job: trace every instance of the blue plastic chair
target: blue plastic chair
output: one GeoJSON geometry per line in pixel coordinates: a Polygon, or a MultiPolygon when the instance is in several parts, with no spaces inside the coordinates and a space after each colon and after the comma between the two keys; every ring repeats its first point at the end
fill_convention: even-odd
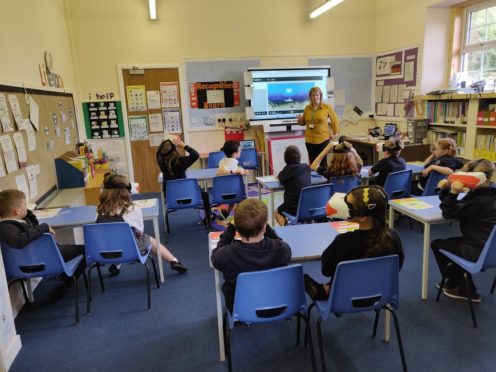
{"type": "Polygon", "coordinates": [[[249,325],[259,323],[265,323],[288,319],[293,316],[298,316],[297,331],[297,345],[299,344],[300,332],[300,319],[305,320],[305,335],[309,337],[310,341],[311,357],[313,370],[316,370],[314,350],[309,323],[309,317],[307,317],[307,306],[303,278],[303,268],[300,264],[260,271],[248,272],[239,274],[237,278],[233,309],[232,314],[226,310],[224,317],[224,333],[229,372],[232,371],[232,360],[230,342],[230,334],[234,327],[235,322],[242,322],[249,325]]]}
{"type": "Polygon", "coordinates": [[[242,176],[237,174],[233,175],[218,176],[213,178],[212,185],[212,203],[217,204],[236,204],[247,198],[246,197],[246,194],[244,182],[242,176]]]}
{"type": "Polygon", "coordinates": [[[326,206],[329,200],[332,196],[334,192],[334,188],[333,184],[324,184],[320,185],[304,187],[301,191],[296,215],[294,216],[284,211],[283,214],[289,221],[293,225],[301,222],[305,222],[323,218],[326,218],[326,206]]]}
{"type": "MultiPolygon", "coordinates": [[[[442,280],[437,296],[436,301],[439,301],[441,293],[444,287],[446,274],[453,264],[457,265],[464,270],[465,287],[466,291],[469,295],[469,300],[468,302],[470,310],[474,328],[478,327],[473,306],[469,284],[469,279],[472,275],[483,271],[489,268],[496,268],[496,226],[494,226],[492,231],[484,246],[482,251],[477,261],[476,262],[470,261],[452,253],[441,249],[440,252],[452,261],[447,266],[442,274],[442,280]]],[[[496,286],[496,278],[495,278],[492,285],[490,293],[492,294],[496,286]]]]}
{"type": "Polygon", "coordinates": [[[447,176],[442,174],[435,171],[431,171],[429,174],[428,178],[421,196],[431,196],[438,195],[440,191],[440,190],[437,185],[438,185],[439,181],[440,181],[447,178],[447,176]]]}
{"type": "Polygon", "coordinates": [[[220,160],[224,158],[225,157],[225,153],[222,151],[216,151],[214,152],[210,152],[208,155],[207,169],[208,168],[218,168],[220,160]]]}
{"type": "Polygon", "coordinates": [[[403,370],[407,370],[406,361],[398,321],[394,309],[398,309],[399,305],[399,259],[397,255],[386,256],[348,261],[344,261],[338,264],[332,284],[329,298],[325,301],[314,301],[309,307],[309,319],[313,306],[318,310],[317,328],[322,370],[326,371],[324,350],[321,327],[322,320],[327,320],[331,313],[338,315],[349,313],[356,313],[372,311],[376,312],[373,329],[373,337],[375,337],[379,318],[380,310],[384,309],[391,312],[393,316],[403,370]]]}
{"type": "MultiPolygon", "coordinates": [[[[75,274],[76,270],[85,256],[80,255],[65,263],[59,249],[52,235],[47,232],[21,249],[12,248],[4,242],[0,242],[7,277],[15,279],[8,284],[10,285],[16,282],[20,282],[26,303],[30,302],[28,298],[24,284],[24,280],[30,278],[56,276],[64,273],[68,278],[72,278],[74,282],[75,296],[75,314],[76,324],[79,324],[79,312],[78,279],[75,274]]],[[[86,284],[87,279],[83,270],[82,274],[86,284]]]]}
{"type": "Polygon", "coordinates": [[[408,197],[411,195],[411,188],[412,170],[402,170],[404,171],[393,172],[388,175],[385,183],[383,187],[388,196],[389,200],[408,197]]]}
{"type": "MultiPolygon", "coordinates": [[[[197,208],[201,208],[205,209],[198,184],[198,180],[186,178],[186,179],[171,180],[166,182],[166,211],[165,216],[167,231],[167,233],[170,233],[169,218],[169,213],[182,209],[197,208]]],[[[206,216],[205,220],[207,229],[209,228],[209,218],[206,216]]]]}
{"type": "Polygon", "coordinates": [[[254,170],[258,173],[258,156],[257,152],[255,148],[245,148],[247,149],[242,149],[240,157],[238,160],[241,167],[248,170],[254,170]]]}
{"type": "Polygon", "coordinates": [[[339,193],[347,193],[352,189],[359,186],[361,183],[360,177],[358,176],[353,176],[349,175],[347,176],[333,177],[328,181],[334,185],[334,192],[339,193]]]}
{"type": "MultiPolygon", "coordinates": [[[[158,279],[154,259],[149,253],[152,245],[150,244],[147,251],[143,255],[140,251],[136,242],[134,234],[130,226],[127,222],[114,222],[110,223],[100,223],[84,225],[83,228],[87,265],[89,266],[88,273],[88,291],[87,312],[90,313],[92,297],[91,296],[91,271],[96,267],[107,264],[113,264],[132,263],[139,262],[145,266],[146,270],[147,294],[147,301],[148,309],[151,309],[150,277],[149,268],[147,262],[148,258],[151,259],[157,286],[158,289],[160,286],[158,279]]],[[[104,291],[103,282],[101,280],[102,291],[104,291]]]]}

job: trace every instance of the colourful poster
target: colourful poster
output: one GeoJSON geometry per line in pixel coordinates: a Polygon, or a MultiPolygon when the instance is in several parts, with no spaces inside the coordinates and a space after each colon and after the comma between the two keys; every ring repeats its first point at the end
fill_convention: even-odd
{"type": "Polygon", "coordinates": [[[206,109],[231,107],[240,106],[240,93],[239,82],[227,81],[215,81],[213,82],[201,82],[191,83],[189,88],[191,108],[206,109]]]}

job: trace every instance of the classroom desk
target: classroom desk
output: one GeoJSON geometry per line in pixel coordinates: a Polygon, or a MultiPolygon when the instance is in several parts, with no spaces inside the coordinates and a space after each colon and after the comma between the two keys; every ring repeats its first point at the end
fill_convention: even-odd
{"type": "MultiPolygon", "coordinates": [[[[372,141],[368,141],[368,139],[347,139],[347,141],[353,145],[357,152],[362,153],[367,157],[367,161],[365,165],[371,165],[376,164],[379,160],[379,153],[377,152],[375,147],[377,143],[386,141],[383,138],[382,140],[374,139],[372,141]]],[[[401,153],[401,155],[405,160],[409,162],[414,161],[424,161],[431,153],[431,145],[413,144],[406,144],[404,148],[401,153]]]]}
{"type": "Polygon", "coordinates": [[[424,209],[413,209],[401,204],[394,200],[389,201],[389,227],[393,229],[394,221],[394,211],[397,211],[423,224],[424,225],[422,271],[421,297],[423,300],[427,299],[428,274],[429,264],[430,236],[430,231],[431,225],[451,222],[443,218],[441,210],[439,207],[440,203],[439,195],[438,196],[414,197],[432,206],[432,207],[424,209]]]}
{"type": "MultiPolygon", "coordinates": [[[[292,261],[300,261],[314,259],[319,259],[322,253],[334,239],[338,233],[329,223],[318,223],[314,224],[305,224],[280,227],[275,228],[276,233],[288,243],[291,249],[292,255],[292,261]]],[[[221,274],[218,270],[214,269],[214,274],[216,301],[220,361],[225,361],[225,349],[223,331],[223,317],[221,279],[221,274]]],[[[209,265],[213,268],[210,258],[213,249],[216,248],[220,232],[209,233],[208,239],[209,255],[209,265]]]]}
{"type": "MultiPolygon", "coordinates": [[[[260,201],[262,194],[261,189],[263,187],[269,190],[270,198],[270,207],[272,212],[271,225],[275,227],[275,222],[274,209],[275,211],[274,202],[274,192],[284,190],[283,186],[275,176],[267,176],[263,177],[256,177],[258,185],[258,197],[260,201]]],[[[327,182],[326,178],[312,171],[311,180],[312,185],[323,184],[327,182]]]]}
{"type": "MultiPolygon", "coordinates": [[[[376,175],[369,176],[368,171],[373,167],[369,165],[367,166],[363,166],[360,171],[361,180],[363,185],[368,185],[370,180],[374,180],[376,177],[376,175]]],[[[420,175],[424,169],[424,167],[425,166],[414,163],[407,163],[406,166],[406,170],[412,170],[412,177],[415,177],[420,175]]]]}
{"type": "MultiPolygon", "coordinates": [[[[71,228],[80,227],[86,224],[90,224],[95,222],[97,217],[96,206],[81,206],[79,207],[73,207],[63,208],[53,217],[41,218],[43,217],[38,217],[39,223],[46,223],[53,228],[71,228]]],[[[151,199],[155,201],[154,207],[142,208],[143,216],[143,220],[152,220],[155,238],[157,242],[157,246],[160,246],[160,232],[158,223],[159,209],[157,199],[151,199]]],[[[160,254],[157,254],[160,277],[162,284],[164,281],[164,276],[162,258],[160,254]]]]}

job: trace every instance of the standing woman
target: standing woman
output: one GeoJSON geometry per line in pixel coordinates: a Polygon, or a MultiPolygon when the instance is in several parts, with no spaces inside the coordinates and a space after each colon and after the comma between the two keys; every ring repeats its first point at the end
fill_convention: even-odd
{"type": "MultiPolygon", "coordinates": [[[[303,115],[299,115],[297,118],[299,125],[305,126],[305,142],[309,157],[310,165],[317,157],[326,147],[329,143],[330,138],[338,134],[339,130],[339,120],[333,108],[329,105],[322,102],[323,93],[319,87],[312,87],[309,92],[310,104],[305,107],[303,115]],[[328,123],[329,119],[332,129],[331,134],[328,123]]],[[[325,156],[319,165],[327,169],[327,160],[325,156]]]]}

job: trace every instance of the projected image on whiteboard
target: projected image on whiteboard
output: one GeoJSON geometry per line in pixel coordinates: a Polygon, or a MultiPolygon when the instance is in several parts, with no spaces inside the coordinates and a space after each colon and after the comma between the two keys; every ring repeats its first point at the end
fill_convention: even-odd
{"type": "Polygon", "coordinates": [[[315,85],[311,82],[307,82],[301,83],[293,82],[291,83],[276,83],[267,85],[268,95],[268,110],[272,113],[283,113],[288,112],[303,111],[305,107],[309,102],[308,95],[309,90],[315,85]]]}

